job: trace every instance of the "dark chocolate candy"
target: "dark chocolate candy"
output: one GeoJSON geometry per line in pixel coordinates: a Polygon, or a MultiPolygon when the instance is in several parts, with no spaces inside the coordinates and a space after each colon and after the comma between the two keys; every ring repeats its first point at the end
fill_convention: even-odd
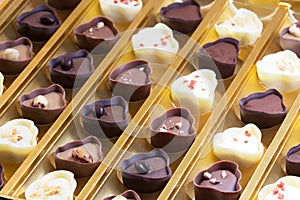
{"type": "MultiPolygon", "coordinates": [[[[291,27],[286,27],[281,31],[279,39],[279,43],[282,49],[286,50],[290,50],[297,54],[298,57],[300,57],[300,38],[298,38],[294,36],[289,33],[289,28],[291,27]]],[[[300,22],[299,21],[295,23],[300,26],[300,22]]]]}
{"type": "Polygon", "coordinates": [[[60,10],[71,10],[75,8],[76,8],[76,6],[82,1],[80,0],[48,0],[48,4],[53,7],[60,10]]]}
{"type": "Polygon", "coordinates": [[[168,152],[174,152],[183,151],[189,148],[193,142],[196,136],[196,132],[194,126],[194,118],[188,110],[183,108],[175,108],[167,111],[162,115],[156,118],[152,121],[150,125],[151,135],[151,145],[157,148],[161,148],[168,152]]]}
{"type": "Polygon", "coordinates": [[[134,60],[129,62],[114,70],[112,72],[109,77],[110,84],[110,88],[113,94],[121,96],[129,101],[135,101],[142,100],[146,99],[149,95],[151,90],[151,77],[152,70],[150,66],[149,62],[142,60],[134,60]]]}
{"type": "Polygon", "coordinates": [[[0,72],[6,75],[15,75],[21,73],[22,71],[28,64],[33,58],[33,46],[31,42],[28,38],[24,37],[22,37],[12,41],[8,41],[0,43],[0,72]],[[18,51],[19,55],[17,60],[12,60],[6,57],[5,54],[5,50],[8,49],[14,49],[18,51]]]}
{"type": "Polygon", "coordinates": [[[300,176],[300,144],[296,146],[295,146],[290,149],[289,149],[288,153],[287,153],[285,158],[286,162],[286,173],[289,175],[300,176]]]}
{"type": "Polygon", "coordinates": [[[209,69],[213,70],[216,74],[218,79],[222,79],[227,78],[233,75],[236,65],[238,56],[240,51],[239,46],[239,41],[232,38],[222,38],[213,42],[207,43],[200,48],[198,53],[199,59],[199,68],[202,69],[209,69]]]}
{"type": "MultiPolygon", "coordinates": [[[[120,196],[124,197],[129,200],[141,200],[140,196],[134,191],[132,190],[126,190],[126,191],[119,195],[118,196],[120,196]]],[[[104,200],[111,200],[117,196],[115,196],[110,196],[103,199],[104,200]]]]}
{"type": "Polygon", "coordinates": [[[53,123],[65,108],[66,107],[65,92],[63,88],[59,85],[58,84],[54,84],[46,88],[42,88],[36,89],[32,91],[28,94],[22,95],[20,100],[22,116],[25,118],[32,120],[37,124],[48,124],[53,123]],[[48,104],[49,105],[45,106],[34,105],[35,98],[39,96],[40,95],[47,100],[48,104]]]}
{"type": "Polygon", "coordinates": [[[220,161],[215,163],[207,169],[202,171],[195,177],[194,181],[194,185],[195,199],[198,200],[205,200],[209,199],[214,200],[238,200],[240,195],[242,191],[242,188],[240,184],[241,176],[242,176],[237,164],[233,162],[229,161],[220,161]]]}
{"type": "Polygon", "coordinates": [[[282,122],[287,114],[287,110],[283,102],[283,96],[278,91],[274,89],[270,89],[265,92],[254,93],[240,100],[240,111],[241,119],[245,124],[252,123],[256,124],[260,128],[269,128],[274,126],[282,122]]]}
{"type": "Polygon", "coordinates": [[[5,182],[4,177],[4,168],[2,164],[0,162],[0,191],[4,186],[5,182]]]}
{"type": "Polygon", "coordinates": [[[167,154],[163,150],[159,149],[154,149],[152,152],[146,153],[137,154],[126,160],[123,160],[121,165],[122,175],[123,184],[129,188],[141,193],[151,193],[162,189],[166,184],[170,178],[172,174],[172,172],[169,166],[169,158],[167,154]],[[135,167],[141,163],[145,166],[150,169],[142,172],[139,167],[135,167]]]}
{"type": "Polygon", "coordinates": [[[33,41],[39,42],[48,40],[60,26],[61,25],[61,21],[58,15],[54,9],[50,7],[43,5],[41,5],[28,12],[26,12],[17,17],[17,27],[20,34],[28,38],[33,41]]]}
{"type": "Polygon", "coordinates": [[[55,161],[56,169],[61,170],[67,170],[73,172],[76,177],[84,177],[92,175],[103,159],[102,152],[102,144],[97,138],[93,136],[89,136],[81,140],[77,140],[67,143],[62,146],[57,148],[55,152],[55,161]]]}
{"type": "Polygon", "coordinates": [[[188,0],[181,3],[173,3],[167,6],[168,7],[163,7],[160,12],[160,16],[161,22],[165,23],[167,25],[172,29],[183,33],[189,33],[194,31],[200,23],[202,20],[202,16],[200,10],[200,5],[194,0],[188,0]]]}
{"type": "Polygon", "coordinates": [[[119,136],[124,131],[128,124],[129,119],[128,118],[128,104],[123,98],[119,96],[115,96],[110,99],[106,100],[99,100],[83,107],[82,110],[82,116],[83,126],[85,130],[91,134],[101,138],[110,138],[119,136]]]}
{"type": "Polygon", "coordinates": [[[114,45],[118,39],[119,38],[118,33],[118,31],[113,22],[109,19],[105,17],[97,17],[95,18],[89,22],[81,25],[77,27],[74,31],[75,37],[75,41],[78,47],[82,49],[87,49],[85,50],[92,52],[90,53],[96,54],[107,53],[114,45]]]}
{"type": "Polygon", "coordinates": [[[51,80],[55,83],[59,84],[65,88],[77,88],[82,86],[94,71],[93,60],[93,58],[91,54],[84,50],[80,50],[74,53],[60,55],[59,57],[51,59],[50,64],[49,63],[51,80]]]}

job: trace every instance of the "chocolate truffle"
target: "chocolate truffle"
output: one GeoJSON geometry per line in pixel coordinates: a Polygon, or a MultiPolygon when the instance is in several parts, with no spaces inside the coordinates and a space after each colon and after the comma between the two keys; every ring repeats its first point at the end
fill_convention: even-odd
{"type": "Polygon", "coordinates": [[[140,196],[134,191],[132,190],[126,190],[126,191],[119,195],[115,196],[110,196],[103,199],[104,200],[127,200],[125,199],[130,200],[141,200],[140,196]]]}
{"type": "Polygon", "coordinates": [[[144,100],[149,96],[151,88],[151,84],[152,82],[150,77],[152,72],[149,62],[142,60],[134,60],[127,63],[116,69],[110,74],[109,78],[110,84],[110,88],[113,94],[121,96],[127,100],[132,101],[144,100]]]}
{"type": "Polygon", "coordinates": [[[51,80],[55,83],[59,84],[65,88],[77,88],[82,86],[94,71],[93,60],[93,58],[91,54],[84,50],[80,50],[76,52],[68,54],[64,54],[56,58],[51,59],[50,64],[50,70],[51,80]]]}
{"type": "Polygon", "coordinates": [[[20,73],[28,64],[32,59],[33,57],[33,46],[31,42],[28,38],[24,37],[22,37],[12,41],[8,41],[0,43],[0,70],[3,74],[8,75],[15,75],[20,73]]]}
{"type": "Polygon", "coordinates": [[[283,102],[283,97],[278,91],[274,89],[270,89],[265,92],[254,93],[240,100],[240,110],[241,120],[245,123],[252,123],[256,124],[260,128],[269,128],[281,123],[284,119],[287,114],[287,110],[283,102]]]}
{"type": "Polygon", "coordinates": [[[66,107],[65,92],[61,86],[57,84],[53,84],[47,88],[42,88],[36,89],[32,91],[28,94],[22,95],[20,101],[22,114],[24,118],[31,119],[37,124],[48,124],[53,123],[66,107]]]}
{"type": "Polygon", "coordinates": [[[232,38],[222,38],[213,42],[207,43],[199,49],[198,55],[199,57],[199,68],[209,69],[213,70],[216,74],[218,79],[222,79],[227,78],[233,75],[237,62],[237,58],[240,51],[239,46],[239,41],[236,40],[232,38]]]}
{"type": "Polygon", "coordinates": [[[296,146],[295,146],[290,149],[289,149],[288,153],[287,153],[285,158],[286,162],[286,173],[289,175],[300,176],[300,144],[296,146]]]}
{"type": "Polygon", "coordinates": [[[242,188],[240,184],[241,174],[236,163],[228,161],[220,161],[215,163],[207,169],[202,171],[195,177],[194,181],[194,185],[195,199],[198,200],[208,200],[206,199],[215,200],[237,200],[241,194],[242,188]]]}
{"type": "Polygon", "coordinates": [[[0,190],[3,188],[5,183],[4,178],[4,168],[2,164],[0,162],[0,190]]]}
{"type": "Polygon", "coordinates": [[[50,7],[42,5],[41,5],[28,12],[26,12],[17,17],[17,26],[19,33],[23,36],[27,37],[31,40],[37,42],[45,41],[49,39],[60,26],[61,25],[61,21],[58,15],[54,9],[50,7]]]}
{"type": "Polygon", "coordinates": [[[200,23],[202,20],[202,16],[200,12],[200,5],[194,0],[188,0],[181,3],[173,3],[167,6],[168,7],[163,7],[160,12],[160,16],[161,22],[165,23],[167,25],[172,29],[178,31],[182,33],[189,33],[194,31],[200,23]]]}
{"type": "Polygon", "coordinates": [[[62,146],[57,148],[55,152],[55,161],[56,169],[61,169],[70,171],[74,173],[75,177],[84,177],[92,175],[103,159],[102,152],[102,147],[101,143],[97,138],[93,136],[89,136],[82,140],[78,140],[67,143],[62,146]]]}
{"type": "Polygon", "coordinates": [[[76,8],[76,6],[82,1],[80,0],[66,0],[68,1],[64,0],[48,0],[48,4],[53,7],[60,10],[71,10],[75,8],[76,8]]]}
{"type": "Polygon", "coordinates": [[[118,31],[113,22],[109,19],[105,17],[97,17],[95,18],[89,22],[81,25],[77,27],[74,31],[75,37],[75,41],[78,47],[82,49],[86,49],[87,51],[91,51],[96,54],[107,53],[114,45],[118,39],[119,38],[118,33],[118,31]]]}
{"type": "Polygon", "coordinates": [[[151,145],[157,148],[162,148],[168,152],[176,152],[186,150],[193,142],[196,136],[196,132],[194,126],[194,119],[190,112],[186,109],[182,108],[174,108],[167,111],[162,115],[156,118],[152,121],[150,125],[151,135],[151,145]]]}
{"type": "Polygon", "coordinates": [[[286,50],[290,50],[296,53],[299,58],[300,56],[300,22],[297,22],[288,27],[285,28],[281,31],[279,39],[279,43],[282,49],[286,50]]]}
{"type": "Polygon", "coordinates": [[[163,150],[159,149],[155,149],[148,153],[143,153],[137,154],[128,159],[122,161],[122,165],[121,165],[123,184],[129,188],[141,193],[150,193],[155,192],[162,189],[166,184],[170,178],[172,174],[172,172],[169,166],[169,158],[167,154],[163,150]]]}
{"type": "Polygon", "coordinates": [[[91,134],[101,138],[110,138],[120,136],[127,126],[129,121],[128,116],[128,103],[120,96],[115,96],[110,99],[106,100],[102,99],[85,106],[82,109],[82,114],[83,128],[91,134]]]}

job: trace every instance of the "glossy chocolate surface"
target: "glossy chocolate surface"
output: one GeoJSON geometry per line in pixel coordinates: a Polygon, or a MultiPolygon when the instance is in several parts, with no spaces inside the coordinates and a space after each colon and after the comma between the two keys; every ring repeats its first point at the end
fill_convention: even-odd
{"type": "Polygon", "coordinates": [[[28,12],[26,12],[17,17],[17,27],[20,34],[28,38],[33,41],[39,42],[48,40],[60,26],[61,25],[61,21],[55,10],[52,8],[47,6],[41,5],[28,12]]]}
{"type": "Polygon", "coordinates": [[[202,171],[195,177],[194,181],[194,185],[195,199],[198,200],[205,200],[209,199],[220,200],[238,200],[240,195],[242,191],[242,188],[240,184],[241,176],[241,172],[240,172],[236,163],[229,161],[220,161],[215,163],[207,169],[202,171]]]}
{"type": "Polygon", "coordinates": [[[119,96],[115,96],[110,99],[106,100],[99,100],[83,107],[82,110],[82,120],[84,129],[91,134],[101,138],[110,138],[119,136],[127,126],[129,121],[128,116],[128,104],[123,98],[119,96]]]}
{"type": "Polygon", "coordinates": [[[50,70],[51,80],[55,83],[59,84],[65,88],[77,88],[82,86],[94,71],[93,60],[93,58],[91,54],[84,50],[80,50],[74,53],[60,55],[59,57],[51,59],[49,64],[50,70]]]}
{"type": "Polygon", "coordinates": [[[63,170],[67,170],[73,172],[76,177],[83,177],[92,175],[103,159],[102,152],[102,147],[101,143],[97,138],[93,136],[89,136],[82,140],[78,140],[67,143],[62,146],[57,148],[55,152],[55,161],[56,169],[63,170]]]}
{"type": "Polygon", "coordinates": [[[169,158],[167,154],[163,150],[159,149],[154,149],[152,152],[146,153],[137,154],[126,160],[123,160],[121,167],[122,173],[123,184],[129,188],[141,193],[151,193],[162,189],[168,181],[172,174],[171,170],[169,166],[169,158]]]}
{"type": "Polygon", "coordinates": [[[118,39],[119,38],[118,33],[118,31],[113,22],[109,19],[105,17],[97,17],[95,18],[89,22],[78,26],[74,31],[75,37],[75,41],[78,47],[85,50],[89,51],[93,54],[97,54],[106,53],[112,48],[118,39]]]}
{"type": "Polygon", "coordinates": [[[200,12],[200,5],[194,0],[188,0],[181,3],[173,3],[161,9],[160,14],[161,21],[167,25],[172,29],[183,33],[189,33],[194,31],[202,20],[202,16],[200,12]]]}
{"type": "Polygon", "coordinates": [[[286,163],[286,173],[289,175],[300,176],[300,143],[299,145],[295,146],[290,149],[286,155],[285,159],[286,163]]]}
{"type": "Polygon", "coordinates": [[[114,95],[119,95],[129,101],[135,101],[142,100],[146,99],[149,95],[151,90],[151,77],[152,70],[149,63],[144,60],[135,60],[130,62],[129,62],[114,70],[112,72],[109,77],[110,83],[110,89],[114,95]]]}
{"type": "Polygon", "coordinates": [[[15,75],[20,73],[28,64],[32,59],[33,57],[33,46],[31,42],[28,38],[22,37],[12,41],[8,41],[0,43],[0,72],[6,75],[15,75]],[[8,58],[6,54],[6,49],[13,49],[17,50],[19,55],[17,60],[13,60],[8,58]]]}
{"type": "Polygon", "coordinates": [[[48,0],[48,4],[53,7],[60,10],[71,10],[75,8],[76,8],[76,6],[82,1],[80,0],[48,0]]]}
{"type": "Polygon", "coordinates": [[[21,108],[22,113],[23,117],[34,121],[37,124],[48,124],[53,123],[56,119],[66,107],[65,92],[63,88],[60,85],[54,84],[46,88],[42,88],[36,89],[32,91],[28,94],[23,95],[20,100],[21,108]],[[35,106],[33,102],[34,102],[35,98],[40,95],[41,95],[46,98],[48,102],[48,106],[35,106]]]}
{"type": "Polygon", "coordinates": [[[182,108],[175,108],[167,111],[162,115],[156,118],[152,121],[150,125],[151,135],[151,145],[157,148],[161,148],[167,152],[176,152],[186,150],[193,142],[196,136],[196,132],[194,126],[194,119],[190,112],[186,109],[182,108]]]}
{"type": "MultiPolygon", "coordinates": [[[[300,38],[292,35],[289,32],[289,28],[291,27],[286,27],[281,31],[279,39],[279,43],[282,49],[286,50],[290,50],[296,53],[299,58],[300,56],[300,38]]],[[[300,26],[300,22],[296,22],[296,24],[300,26]]]]}
{"type": "Polygon", "coordinates": [[[200,48],[198,53],[199,59],[199,68],[202,69],[209,69],[213,70],[216,74],[218,79],[222,79],[227,78],[233,75],[236,66],[237,60],[238,55],[240,50],[239,47],[239,42],[236,40],[232,38],[222,38],[210,43],[207,43],[200,48]]]}
{"type": "Polygon", "coordinates": [[[115,196],[110,196],[103,199],[101,200],[112,200],[117,197],[120,196],[124,197],[128,200],[141,200],[140,196],[134,191],[132,190],[126,190],[126,191],[119,195],[115,196]]]}
{"type": "Polygon", "coordinates": [[[240,111],[241,119],[245,124],[252,123],[256,124],[260,128],[269,128],[274,126],[282,122],[287,114],[287,110],[283,102],[283,97],[278,91],[274,89],[270,89],[265,92],[254,93],[240,100],[240,111]]]}

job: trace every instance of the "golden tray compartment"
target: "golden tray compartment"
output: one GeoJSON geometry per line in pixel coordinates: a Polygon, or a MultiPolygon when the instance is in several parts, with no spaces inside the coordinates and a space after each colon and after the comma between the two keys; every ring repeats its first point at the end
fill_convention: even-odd
{"type": "MultiPolygon", "coordinates": [[[[68,97],[69,105],[53,125],[46,127],[41,127],[43,137],[41,137],[38,146],[20,166],[13,166],[8,182],[0,193],[22,198],[25,189],[33,180],[47,172],[54,170],[49,161],[49,156],[56,147],[75,139],[79,139],[77,135],[67,134],[81,130],[76,124],[80,124],[79,110],[84,105],[92,101],[91,94],[97,89],[105,93],[95,92],[96,98],[109,98],[110,94],[107,85],[107,76],[111,70],[134,58],[127,40],[131,37],[132,31],[123,36],[109,54],[100,62],[95,72],[86,83],[81,90],[76,91],[77,95],[72,97],[72,91],[68,91],[68,97]],[[121,52],[128,52],[119,58],[117,54],[121,52]]],[[[95,197],[103,197],[109,194],[119,194],[121,189],[126,190],[119,181],[117,170],[113,170],[111,166],[119,166],[120,160],[129,156],[124,151],[129,149],[133,152],[143,152],[153,149],[146,138],[140,137],[141,130],[145,130],[151,119],[162,112],[155,107],[156,103],[166,109],[174,107],[169,100],[169,92],[167,87],[157,84],[153,84],[153,89],[151,94],[145,102],[141,102],[130,105],[131,123],[118,140],[110,140],[109,144],[104,145],[104,151],[105,159],[93,176],[78,181],[79,185],[75,193],[76,199],[91,199],[95,197]]],[[[217,104],[217,108],[221,107],[220,112],[198,117],[198,130],[201,131],[193,145],[187,153],[172,164],[172,170],[177,169],[166,187],[161,193],[142,196],[143,199],[173,199],[167,195],[173,193],[173,189],[178,188],[176,177],[180,177],[188,170],[192,170],[195,163],[191,163],[188,158],[197,159],[196,155],[206,151],[204,146],[196,148],[196,144],[202,139],[211,137],[208,131],[212,127],[218,128],[216,124],[212,119],[216,115],[221,119],[220,114],[229,113],[225,115],[236,117],[236,110],[228,109],[234,106],[235,100],[240,94],[247,93],[252,88],[247,85],[254,72],[251,68],[258,59],[259,52],[265,52],[269,44],[268,39],[274,40],[274,33],[279,31],[278,27],[266,26],[271,18],[266,17],[264,21],[264,34],[253,48],[243,48],[240,57],[239,70],[234,80],[227,80],[223,82],[225,88],[218,88],[219,94],[217,101],[227,102],[223,105],[217,104]],[[246,90],[236,88],[238,84],[234,86],[240,80],[247,80],[242,83],[246,90]],[[223,99],[222,95],[230,100],[223,99]]],[[[5,102],[1,104],[0,116],[3,123],[18,115],[15,105],[20,95],[38,87],[45,87],[37,84],[41,79],[44,85],[49,84],[49,80],[45,79],[45,73],[49,59],[63,53],[65,49],[73,51],[77,49],[72,42],[72,30],[76,25],[90,20],[99,9],[88,13],[78,6],[57,32],[42,49],[40,53],[36,55],[35,61],[31,62],[24,72],[18,76],[12,86],[7,89],[2,97],[5,102]],[[31,80],[23,84],[19,83],[29,74],[33,75],[31,80]]],[[[154,83],[161,82],[167,85],[181,74],[186,74],[195,68],[186,61],[191,58],[195,50],[207,42],[217,39],[217,35],[211,26],[216,23],[233,14],[228,2],[224,0],[216,0],[211,10],[204,12],[204,19],[188,41],[184,41],[179,55],[168,69],[160,69],[166,71],[164,76],[160,79],[161,74],[157,74],[152,77],[154,83]]],[[[143,9],[145,13],[140,15],[129,25],[124,27],[116,25],[121,30],[133,30],[138,27],[151,26],[156,23],[157,4],[162,5],[162,0],[149,3],[143,9]]],[[[287,7],[280,5],[272,20],[277,20],[282,24],[287,15],[287,7]]],[[[89,8],[98,3],[97,1],[83,1],[80,5],[89,8]]],[[[285,104],[289,109],[296,95],[288,96],[289,102],[285,104]]],[[[268,146],[272,137],[264,141],[268,146]]],[[[176,159],[177,155],[172,155],[176,159]]]]}

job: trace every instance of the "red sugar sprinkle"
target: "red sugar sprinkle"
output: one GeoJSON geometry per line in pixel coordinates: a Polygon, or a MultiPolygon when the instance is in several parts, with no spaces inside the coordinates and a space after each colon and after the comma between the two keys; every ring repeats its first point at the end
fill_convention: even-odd
{"type": "Polygon", "coordinates": [[[166,46],[167,44],[167,42],[163,41],[161,43],[162,46],[166,46]]]}
{"type": "Polygon", "coordinates": [[[126,2],[124,2],[125,5],[129,5],[128,4],[127,0],[126,2]]]}
{"type": "Polygon", "coordinates": [[[246,130],[245,133],[245,134],[247,137],[251,137],[251,133],[250,132],[246,130]]]}
{"type": "Polygon", "coordinates": [[[199,78],[200,76],[199,75],[195,75],[194,78],[199,78]]]}
{"type": "Polygon", "coordinates": [[[172,38],[170,37],[172,36],[168,35],[164,37],[166,38],[164,39],[167,39],[172,38]]]}
{"type": "Polygon", "coordinates": [[[157,47],[159,45],[157,44],[153,44],[154,47],[157,47]]]}
{"type": "Polygon", "coordinates": [[[237,138],[233,138],[233,139],[235,142],[239,140],[237,138]]]}
{"type": "Polygon", "coordinates": [[[194,89],[195,85],[197,82],[198,81],[192,80],[191,79],[189,86],[188,87],[192,89],[194,89]]]}
{"type": "Polygon", "coordinates": [[[282,182],[281,181],[278,185],[277,183],[277,187],[280,188],[284,187],[285,184],[282,182]]]}
{"type": "Polygon", "coordinates": [[[114,3],[117,4],[118,2],[119,1],[115,0],[114,3]]]}
{"type": "Polygon", "coordinates": [[[280,200],[283,200],[284,198],[284,194],[279,193],[277,198],[280,200]]]}
{"type": "Polygon", "coordinates": [[[134,4],[134,6],[138,6],[140,4],[136,3],[138,4],[134,4]]]}
{"type": "Polygon", "coordinates": [[[279,192],[277,188],[276,188],[272,191],[273,195],[275,195],[279,192]]]}
{"type": "Polygon", "coordinates": [[[248,141],[244,141],[244,143],[248,143],[248,141]]]}
{"type": "Polygon", "coordinates": [[[139,46],[144,47],[144,44],[142,43],[140,43],[139,46]]]}
{"type": "Polygon", "coordinates": [[[189,80],[184,80],[183,83],[187,83],[188,81],[189,80]]]}
{"type": "Polygon", "coordinates": [[[200,89],[203,91],[206,91],[206,89],[204,88],[200,89]]]}

